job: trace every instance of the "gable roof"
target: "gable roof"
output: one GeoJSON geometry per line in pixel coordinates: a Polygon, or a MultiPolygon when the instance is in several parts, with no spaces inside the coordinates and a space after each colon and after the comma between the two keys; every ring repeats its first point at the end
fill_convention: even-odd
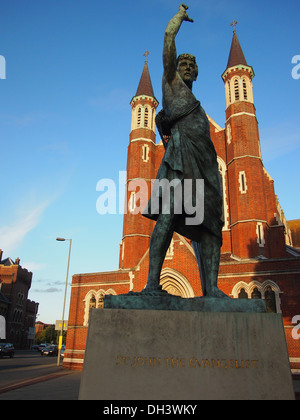
{"type": "Polygon", "coordinates": [[[0,262],[0,265],[8,266],[15,265],[15,262],[9,257],[5,259],[0,262]]]}

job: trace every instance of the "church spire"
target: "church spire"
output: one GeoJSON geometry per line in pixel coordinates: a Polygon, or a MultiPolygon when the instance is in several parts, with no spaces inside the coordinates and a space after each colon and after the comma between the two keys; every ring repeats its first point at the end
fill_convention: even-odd
{"type": "MultiPolygon", "coordinates": [[[[130,103],[132,107],[132,116],[131,133],[130,137],[135,138],[140,129],[145,129],[153,131],[153,136],[155,137],[155,114],[158,103],[157,99],[155,98],[151,80],[148,66],[147,57],[150,54],[147,50],[144,55],[146,58],[143,70],[136,93],[132,99],[130,103]]],[[[141,135],[140,133],[137,135],[141,135]]]]}
{"type": "Polygon", "coordinates": [[[146,58],[141,78],[135,95],[130,102],[132,109],[131,130],[129,138],[127,165],[127,180],[126,187],[127,189],[125,205],[127,210],[124,215],[123,232],[123,236],[120,247],[120,268],[129,268],[136,267],[148,249],[153,225],[152,221],[143,217],[141,213],[144,209],[142,187],[146,185],[149,192],[152,188],[151,180],[155,178],[156,174],[155,167],[156,145],[155,122],[156,110],[158,103],[154,95],[147,62],[148,50],[144,55],[146,58]]]}
{"type": "Polygon", "coordinates": [[[145,54],[146,58],[141,78],[135,96],[145,95],[147,96],[154,97],[154,94],[151,80],[148,65],[147,59],[147,55],[149,55],[149,54],[148,50],[145,54]]]}
{"type": "Polygon", "coordinates": [[[226,70],[222,73],[222,78],[225,84],[226,104],[227,109],[231,104],[243,101],[250,102],[253,104],[253,95],[252,80],[255,74],[252,67],[248,65],[237,36],[235,27],[238,22],[234,20],[230,25],[234,27],[232,41],[228,60],[226,70]]]}
{"type": "MultiPolygon", "coordinates": [[[[227,69],[238,65],[243,65],[248,66],[247,62],[237,36],[236,31],[234,28],[230,52],[227,64],[227,69]]],[[[235,22],[234,26],[237,22],[233,21],[235,22]]]]}

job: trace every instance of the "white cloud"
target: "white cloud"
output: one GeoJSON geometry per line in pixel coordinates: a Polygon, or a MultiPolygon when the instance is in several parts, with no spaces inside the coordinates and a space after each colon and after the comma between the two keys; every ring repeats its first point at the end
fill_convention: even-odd
{"type": "Polygon", "coordinates": [[[45,210],[48,206],[52,200],[46,200],[33,208],[29,210],[24,214],[12,222],[11,224],[0,227],[0,244],[2,249],[5,249],[5,252],[9,254],[16,250],[22,242],[25,236],[31,231],[38,225],[45,210]]]}
{"type": "Polygon", "coordinates": [[[26,268],[27,270],[31,272],[36,272],[44,269],[48,266],[46,264],[42,263],[41,263],[30,261],[29,262],[25,261],[23,262],[22,260],[22,267],[26,268]]]}
{"type": "Polygon", "coordinates": [[[37,293],[55,293],[60,292],[63,290],[58,288],[52,287],[50,287],[46,289],[33,289],[32,292],[37,293]]]}

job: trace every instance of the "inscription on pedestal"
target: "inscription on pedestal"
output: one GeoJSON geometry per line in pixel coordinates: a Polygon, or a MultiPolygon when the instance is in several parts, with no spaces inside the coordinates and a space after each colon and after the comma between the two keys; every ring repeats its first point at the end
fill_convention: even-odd
{"type": "Polygon", "coordinates": [[[233,369],[259,369],[259,360],[248,360],[226,359],[203,358],[199,360],[195,357],[186,358],[170,357],[162,357],[136,356],[131,356],[117,355],[115,365],[118,366],[125,366],[133,368],[138,367],[138,368],[145,367],[160,367],[164,366],[168,368],[210,368],[233,369]]]}
{"type": "Polygon", "coordinates": [[[279,314],[181,311],[160,310],[94,309],[91,316],[80,390],[80,399],[117,400],[228,400],[243,400],[294,399],[294,394],[282,319],[279,314]]]}

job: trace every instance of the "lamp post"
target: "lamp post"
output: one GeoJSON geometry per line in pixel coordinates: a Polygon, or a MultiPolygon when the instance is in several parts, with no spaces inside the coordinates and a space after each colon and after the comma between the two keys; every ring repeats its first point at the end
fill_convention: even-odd
{"type": "Polygon", "coordinates": [[[71,249],[72,239],[61,238],[59,237],[55,239],[58,241],[70,241],[69,244],[69,252],[68,257],[67,270],[65,288],[64,299],[63,306],[62,319],[62,323],[60,331],[59,342],[58,347],[58,351],[57,366],[61,365],[60,364],[60,359],[62,343],[63,338],[64,318],[65,308],[66,298],[68,279],[69,269],[70,259],[71,249]]]}

